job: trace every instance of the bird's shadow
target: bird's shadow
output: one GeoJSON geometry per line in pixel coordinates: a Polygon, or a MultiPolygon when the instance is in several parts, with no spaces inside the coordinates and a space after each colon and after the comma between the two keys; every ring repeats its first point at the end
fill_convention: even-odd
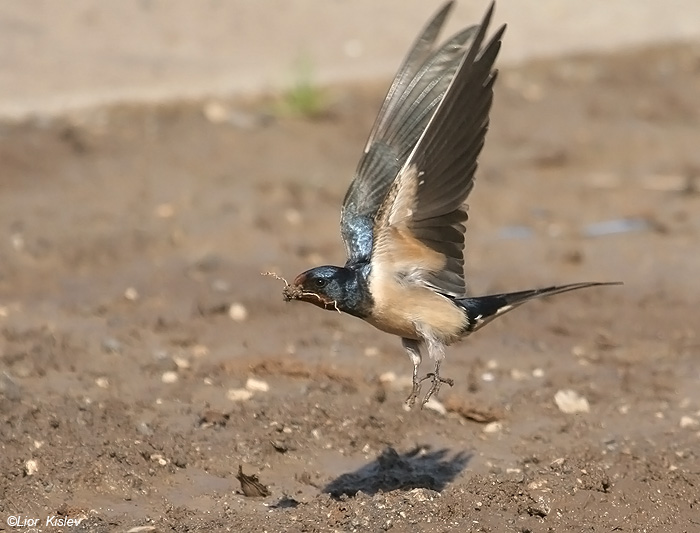
{"type": "Polygon", "coordinates": [[[431,450],[423,447],[418,447],[408,452],[401,454],[389,446],[372,462],[353,472],[342,474],[324,487],[323,491],[337,498],[344,495],[353,496],[360,491],[368,495],[400,489],[407,490],[417,488],[423,488],[440,491],[466,467],[472,455],[463,451],[452,455],[448,449],[431,450]]]}

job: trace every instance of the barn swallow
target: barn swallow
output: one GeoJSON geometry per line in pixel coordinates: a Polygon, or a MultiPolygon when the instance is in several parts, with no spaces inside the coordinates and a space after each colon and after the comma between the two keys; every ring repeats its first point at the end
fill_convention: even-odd
{"type": "Polygon", "coordinates": [[[500,48],[505,25],[484,42],[495,4],[491,4],[481,23],[459,31],[438,47],[436,39],[454,3],[449,1],[433,16],[415,41],[391,85],[373,127],[342,206],[340,227],[348,259],[344,267],[322,266],[303,272],[284,291],[285,300],[302,300],[322,308],[357,316],[382,331],[399,336],[413,364],[413,387],[407,402],[411,407],[419,395],[422,381],[429,379],[432,384],[421,405],[439,391],[441,383],[454,384],[439,374],[446,346],[459,341],[505,313],[532,299],[610,283],[586,282],[476,297],[467,297],[464,275],[464,236],[467,217],[465,202],[473,187],[478,157],[485,141],[497,72],[493,66],[500,48]],[[424,348],[434,362],[434,370],[421,379],[417,376],[424,348]]]}

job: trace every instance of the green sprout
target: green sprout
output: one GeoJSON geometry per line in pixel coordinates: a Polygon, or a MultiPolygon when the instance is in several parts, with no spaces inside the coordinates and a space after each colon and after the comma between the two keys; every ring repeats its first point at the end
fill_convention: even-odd
{"type": "Polygon", "coordinates": [[[294,69],[292,86],[284,93],[280,105],[280,110],[281,114],[304,118],[318,118],[324,115],[327,111],[327,100],[324,91],[314,84],[313,65],[311,60],[306,56],[302,56],[296,63],[294,69]]]}

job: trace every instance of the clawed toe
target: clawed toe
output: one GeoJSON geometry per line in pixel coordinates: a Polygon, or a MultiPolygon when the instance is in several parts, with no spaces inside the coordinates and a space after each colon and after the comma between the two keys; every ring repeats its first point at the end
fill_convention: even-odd
{"type": "Polygon", "coordinates": [[[431,380],[431,385],[426,395],[421,402],[421,408],[423,408],[433,395],[436,395],[439,391],[442,383],[448,384],[450,386],[454,386],[454,380],[442,377],[436,372],[432,372],[420,379],[414,379],[412,392],[407,399],[406,403],[410,409],[413,407],[421,389],[422,381],[431,380]]]}
{"type": "Polygon", "coordinates": [[[444,378],[440,376],[437,372],[433,372],[426,375],[421,381],[428,379],[431,379],[431,386],[423,400],[421,404],[421,409],[429,401],[432,396],[437,394],[439,391],[442,383],[448,384],[450,386],[454,386],[454,380],[448,378],[444,378]]]}
{"type": "Polygon", "coordinates": [[[417,380],[414,378],[413,382],[413,386],[411,394],[408,397],[405,402],[409,408],[413,407],[421,389],[421,382],[424,380],[417,380]]]}

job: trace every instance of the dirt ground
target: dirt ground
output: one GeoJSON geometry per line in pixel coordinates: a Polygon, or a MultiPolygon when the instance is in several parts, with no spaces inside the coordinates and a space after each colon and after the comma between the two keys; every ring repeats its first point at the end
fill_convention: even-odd
{"type": "Polygon", "coordinates": [[[502,72],[477,185],[471,198],[466,271],[474,294],[569,282],[620,280],[626,285],[571,293],[524,306],[448,351],[442,374],[456,380],[430,409],[405,411],[411,366],[398,341],[355,319],[299,303],[283,303],[280,282],[259,274],[270,269],[288,278],[313,265],[344,262],[338,230],[339,207],[385,86],[331,88],[327,114],[313,120],[272,114],[270,102],[188,102],[160,107],[104,109],[59,120],[0,125],[0,531],[451,531],[526,532],[563,531],[700,532],[700,283],[700,48],[681,46],[535,63],[502,72]],[[236,477],[240,466],[269,489],[268,497],[246,497],[236,477]],[[573,414],[554,401],[569,389],[581,397],[573,414]],[[43,525],[51,515],[82,520],[78,526],[59,528],[43,525]],[[40,520],[37,527],[12,527],[11,517],[40,520]]]}

